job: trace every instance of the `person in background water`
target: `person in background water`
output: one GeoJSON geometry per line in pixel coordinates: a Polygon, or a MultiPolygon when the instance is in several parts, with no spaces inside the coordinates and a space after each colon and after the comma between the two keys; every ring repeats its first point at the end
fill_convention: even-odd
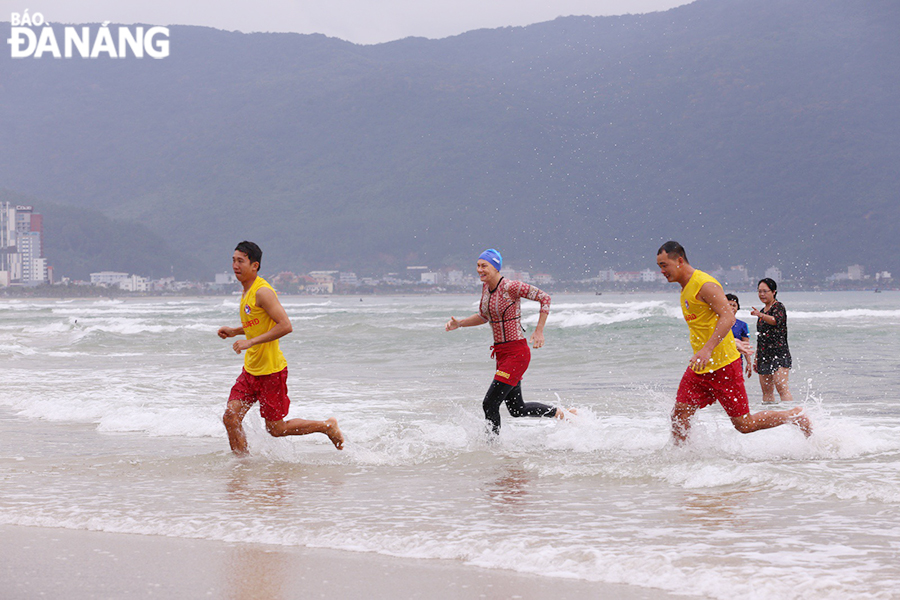
{"type": "Polygon", "coordinates": [[[280,349],[278,339],[292,332],[292,325],[273,288],[258,273],[261,263],[262,251],[254,242],[242,241],[233,252],[233,272],[243,288],[239,312],[242,325],[238,327],[220,327],[217,335],[224,340],[244,333],[245,339],[235,341],[232,347],[237,354],[245,351],[243,371],[232,388],[223,418],[232,451],[237,456],[249,455],[247,441],[242,426],[243,419],[254,403],[260,402],[260,413],[265,422],[267,431],[274,437],[320,433],[326,434],[338,450],[342,449],[344,440],[336,420],[332,418],[322,421],[298,419],[284,420],[291,404],[287,394],[287,363],[280,349]]]}
{"type": "Polygon", "coordinates": [[[742,356],[742,363],[745,363],[745,371],[748,378],[752,376],[752,361],[751,357],[754,352],[750,345],[749,330],[747,323],[741,320],[736,318],[736,314],[740,309],[740,305],[738,297],[734,294],[726,294],[726,298],[735,316],[735,323],[732,327],[732,333],[735,340],[736,347],[742,356]]]}
{"type": "Polygon", "coordinates": [[[731,330],[735,318],[719,283],[709,275],[692,267],[688,262],[684,248],[676,241],[668,241],[660,247],[657,254],[657,264],[667,281],[679,283],[682,288],[680,299],[681,308],[689,329],[691,346],[694,352],[678,388],[675,406],[671,415],[672,434],[675,445],[682,445],[687,439],[691,425],[690,420],[696,411],[717,402],[722,405],[737,430],[743,434],[787,424],[796,424],[808,438],[812,432],[810,421],[800,407],[785,411],[767,411],[751,414],[738,353],[731,330]]]}
{"type": "Polygon", "coordinates": [[[550,296],[536,287],[518,281],[508,280],[501,276],[502,257],[496,249],[488,249],[478,257],[476,268],[483,285],[479,312],[459,320],[452,316],[445,326],[445,331],[491,323],[493,335],[492,357],[496,357],[496,370],[493,382],[489,388],[483,402],[484,413],[493,433],[498,435],[501,425],[499,408],[505,402],[511,417],[553,417],[564,419],[565,413],[563,409],[534,402],[525,404],[522,396],[521,381],[530,361],[531,353],[521,325],[521,297],[541,303],[539,321],[530,339],[535,350],[545,345],[543,332],[549,312],[550,296]]]}
{"type": "Polygon", "coordinates": [[[759,375],[764,404],[776,403],[774,393],[776,389],[783,402],[792,402],[793,398],[788,385],[792,359],[788,345],[787,315],[784,305],[777,301],[777,283],[770,278],[764,278],[758,282],[758,297],[765,307],[761,310],[752,307],[751,315],[757,317],[757,350],[754,368],[759,375]]]}

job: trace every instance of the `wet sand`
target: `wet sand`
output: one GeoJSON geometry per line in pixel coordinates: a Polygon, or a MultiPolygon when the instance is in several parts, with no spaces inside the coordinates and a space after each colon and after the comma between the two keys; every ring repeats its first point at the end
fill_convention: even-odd
{"type": "Polygon", "coordinates": [[[474,567],[451,561],[396,558],[376,554],[74,530],[1,525],[0,536],[0,589],[5,600],[20,600],[45,597],[74,600],[133,597],[168,598],[227,598],[236,600],[309,598],[374,599],[419,598],[427,599],[504,598],[572,600],[605,598],[631,600],[652,600],[676,597],[661,591],[627,586],[536,576],[474,567]]]}

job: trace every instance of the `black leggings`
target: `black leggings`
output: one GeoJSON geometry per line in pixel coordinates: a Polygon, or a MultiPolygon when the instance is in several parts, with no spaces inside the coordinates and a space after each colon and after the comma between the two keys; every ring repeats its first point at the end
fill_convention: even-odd
{"type": "Polygon", "coordinates": [[[483,402],[483,407],[486,420],[490,422],[493,433],[499,433],[501,424],[499,410],[501,405],[505,402],[512,417],[555,417],[558,410],[554,407],[535,402],[527,403],[523,401],[520,383],[512,385],[494,380],[488,390],[483,402]]]}

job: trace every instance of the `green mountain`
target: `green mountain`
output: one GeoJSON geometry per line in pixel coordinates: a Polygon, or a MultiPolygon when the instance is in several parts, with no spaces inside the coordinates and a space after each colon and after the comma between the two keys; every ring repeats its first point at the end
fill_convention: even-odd
{"type": "Polygon", "coordinates": [[[656,248],[667,239],[681,240],[698,266],[743,264],[756,271],[777,264],[788,276],[830,274],[852,264],[900,272],[895,232],[900,224],[900,122],[895,113],[900,101],[900,4],[892,0],[701,0],[666,12],[622,17],[570,17],[527,27],[475,31],[443,40],[410,39],[364,47],[318,35],[233,33],[197,27],[171,27],[171,55],[164,59],[12,59],[0,52],[0,186],[65,206],[95,209],[110,218],[141,224],[181,255],[195,258],[210,272],[225,270],[236,241],[254,239],[266,251],[266,270],[328,268],[365,270],[410,264],[470,264],[484,246],[498,247],[512,265],[564,274],[653,266],[656,248]]]}

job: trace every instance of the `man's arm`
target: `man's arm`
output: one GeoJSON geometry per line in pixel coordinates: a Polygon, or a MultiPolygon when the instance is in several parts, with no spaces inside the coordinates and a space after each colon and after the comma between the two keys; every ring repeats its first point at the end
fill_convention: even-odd
{"type": "Polygon", "coordinates": [[[735,322],[735,317],[729,305],[724,292],[721,287],[712,282],[708,282],[703,285],[698,293],[697,298],[708,304],[713,311],[718,315],[718,320],[715,328],[710,338],[702,348],[691,358],[690,365],[693,370],[702,370],[707,364],[715,347],[727,336],[735,322]]]}
{"type": "Polygon", "coordinates": [[[225,326],[219,328],[217,334],[220,338],[224,339],[234,337],[239,334],[243,333],[243,326],[234,328],[225,326]]]}
{"type": "Polygon", "coordinates": [[[250,339],[236,341],[232,346],[237,354],[254,346],[279,339],[292,332],[292,325],[286,312],[274,292],[264,287],[258,290],[256,294],[257,305],[264,310],[275,323],[275,326],[265,333],[250,339]]]}

